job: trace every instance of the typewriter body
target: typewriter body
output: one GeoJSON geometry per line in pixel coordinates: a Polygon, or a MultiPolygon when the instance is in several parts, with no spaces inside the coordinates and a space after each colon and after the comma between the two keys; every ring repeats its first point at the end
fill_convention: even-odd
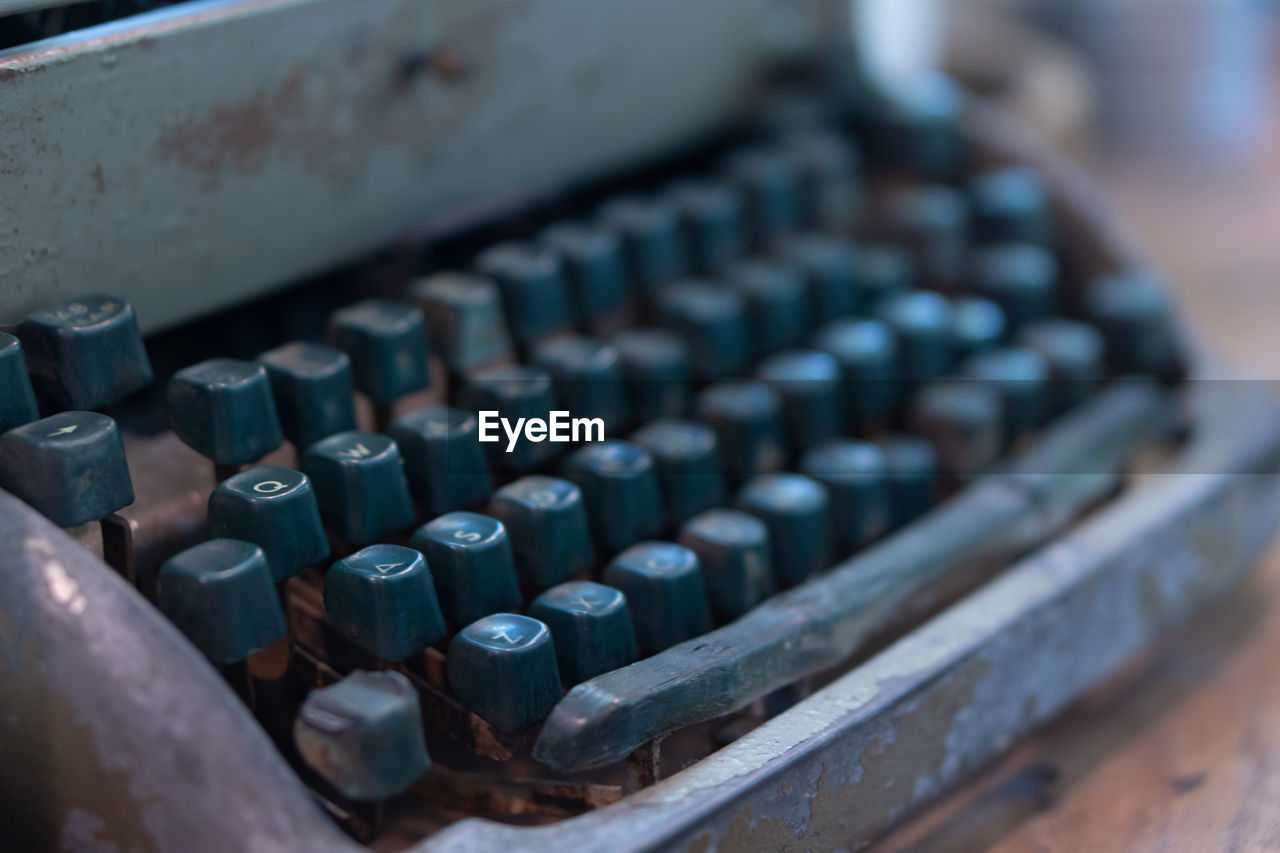
{"type": "Polygon", "coordinates": [[[0,63],[0,419],[0,824],[5,849],[352,851],[853,849],[868,844],[1125,666],[1252,567],[1279,516],[1280,417],[1274,402],[1233,381],[1185,334],[1155,272],[1086,181],[998,111],[934,76],[901,91],[878,92],[851,69],[848,5],[817,0],[651,0],[645,3],[232,0],[177,4],[75,30],[31,10],[0,63]],[[482,440],[485,411],[522,424],[555,410],[602,421],[605,441],[482,440]]]}

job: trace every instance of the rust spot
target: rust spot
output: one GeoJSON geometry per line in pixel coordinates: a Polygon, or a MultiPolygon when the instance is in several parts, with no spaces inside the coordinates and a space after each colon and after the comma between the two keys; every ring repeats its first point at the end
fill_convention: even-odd
{"type": "Polygon", "coordinates": [[[12,68],[0,68],[0,82],[6,82],[18,76],[20,72],[16,69],[12,68]]]}
{"type": "Polygon", "coordinates": [[[100,195],[104,194],[106,190],[105,180],[101,163],[96,165],[91,174],[94,185],[95,192],[100,195]]]}

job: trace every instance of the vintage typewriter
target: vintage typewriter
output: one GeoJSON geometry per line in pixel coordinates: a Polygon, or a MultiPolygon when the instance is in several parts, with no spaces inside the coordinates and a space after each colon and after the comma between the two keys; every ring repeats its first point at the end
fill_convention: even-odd
{"type": "Polygon", "coordinates": [[[848,60],[846,4],[798,0],[648,0],[644,3],[244,0],[180,3],[0,4],[0,271],[0,835],[5,850],[760,850],[854,848],[869,842],[1115,672],[1250,567],[1274,528],[1280,412],[1189,344],[1158,277],[1079,178],[999,113],[939,76],[888,93],[867,85],[848,60]],[[537,439],[558,428],[550,412],[572,415],[566,444],[537,439]]]}

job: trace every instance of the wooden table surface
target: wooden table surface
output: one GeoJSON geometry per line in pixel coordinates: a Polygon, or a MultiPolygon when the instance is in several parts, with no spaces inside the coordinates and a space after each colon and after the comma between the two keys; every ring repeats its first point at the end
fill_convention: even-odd
{"type": "MultiPolygon", "coordinates": [[[[900,850],[1071,853],[1078,851],[1246,851],[1280,849],[1280,542],[1250,578],[1229,597],[1212,606],[1144,660],[1051,723],[978,778],[875,846],[877,853],[900,850]]],[[[1232,363],[1264,379],[1280,379],[1280,125],[1254,156],[1201,167],[1121,163],[1093,167],[1125,216],[1171,280],[1182,309],[1203,342],[1232,363]]],[[[1280,382],[1258,381],[1258,393],[1280,393],[1280,382]]]]}

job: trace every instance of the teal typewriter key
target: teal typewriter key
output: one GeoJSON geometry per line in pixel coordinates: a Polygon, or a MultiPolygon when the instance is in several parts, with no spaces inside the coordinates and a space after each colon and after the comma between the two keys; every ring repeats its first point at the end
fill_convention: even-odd
{"type": "Polygon", "coordinates": [[[662,417],[677,417],[686,413],[691,393],[692,372],[689,348],[679,336],[667,330],[654,328],[636,328],[622,331],[613,336],[609,341],[619,354],[626,383],[626,390],[634,422],[643,423],[662,417]]]}
{"type": "Polygon", "coordinates": [[[372,672],[357,670],[330,686],[310,691],[299,709],[292,731],[295,747],[305,763],[343,796],[358,802],[381,801],[405,791],[431,767],[424,739],[422,710],[416,690],[404,675],[393,671],[372,672]]]}
{"type": "Polygon", "coordinates": [[[0,332],[0,434],[14,427],[39,419],[39,414],[21,343],[17,337],[0,332]]]}
{"type": "Polygon", "coordinates": [[[951,179],[962,172],[968,159],[968,150],[961,127],[965,106],[963,90],[950,78],[940,73],[918,78],[909,87],[900,87],[889,100],[883,112],[878,147],[896,163],[928,178],[939,180],[951,179]]]}
{"type": "Polygon", "coordinates": [[[535,419],[547,420],[555,406],[552,378],[545,370],[527,367],[494,367],[467,378],[461,394],[461,407],[479,414],[481,439],[492,438],[490,458],[498,468],[514,471],[524,471],[537,466],[556,454],[560,445],[546,441],[535,442],[521,435],[513,440],[502,430],[499,419],[506,420],[515,430],[520,422],[535,419]]]}
{"type": "Polygon", "coordinates": [[[446,636],[446,626],[429,566],[419,550],[388,544],[371,545],[334,563],[324,575],[324,602],[329,621],[341,634],[378,659],[398,662],[423,651],[446,636]]]}
{"type": "Polygon", "coordinates": [[[687,280],[670,286],[658,297],[657,316],[659,324],[679,335],[688,348],[695,380],[710,381],[730,375],[744,368],[750,360],[755,349],[747,302],[741,293],[724,285],[698,280],[687,280]]]}
{"type": "Polygon", "coordinates": [[[638,646],[642,655],[654,654],[677,644],[694,638],[710,630],[712,623],[705,585],[697,555],[686,547],[672,543],[651,541],[635,545],[611,560],[603,575],[603,583],[622,591],[630,609],[638,646]]]}
{"type": "Polygon", "coordinates": [[[814,350],[788,350],[769,357],[757,367],[756,375],[776,392],[782,403],[783,419],[789,445],[793,454],[799,454],[815,444],[839,435],[845,422],[843,399],[845,389],[839,364],[830,354],[814,350]]]}
{"type": "Polygon", "coordinates": [[[837,132],[815,128],[791,133],[784,141],[782,150],[800,174],[804,200],[805,219],[811,226],[832,231],[842,231],[856,223],[860,212],[863,197],[861,152],[852,142],[837,132]]]}
{"type": "Polygon", "coordinates": [[[518,572],[532,587],[544,589],[588,571],[595,561],[586,507],[581,490],[573,483],[563,479],[531,474],[496,491],[490,499],[487,512],[506,526],[518,572]]]}
{"type": "Polygon", "coordinates": [[[531,605],[529,615],[547,625],[552,635],[559,671],[565,684],[572,686],[604,673],[633,663],[638,655],[634,629],[626,598],[619,590],[591,581],[575,581],[561,584],[540,595],[531,605]]]}
{"type": "Polygon", "coordinates": [[[1058,264],[1052,253],[1043,247],[1030,244],[999,244],[983,249],[977,254],[973,276],[973,288],[976,293],[997,303],[1004,311],[1009,329],[1015,332],[1027,324],[1056,315],[1058,307],[1058,264]]]}
{"type": "Polygon", "coordinates": [[[313,484],[323,518],[340,539],[358,545],[369,544],[392,532],[409,526],[414,521],[414,511],[400,451],[393,440],[380,434],[361,432],[338,433],[314,444],[303,453],[299,465],[313,484]]]}
{"type": "Polygon", "coordinates": [[[899,375],[909,389],[942,376],[950,370],[955,359],[952,335],[953,319],[950,303],[943,297],[931,291],[912,291],[895,296],[882,303],[878,315],[893,331],[898,341],[900,354],[899,375]]]}
{"type": "Polygon", "coordinates": [[[234,475],[218,485],[210,496],[208,504],[208,520],[213,536],[250,542],[262,548],[277,584],[329,556],[329,543],[322,523],[315,493],[307,476],[296,470],[274,466],[259,466],[234,475]]]}
{"type": "Polygon", "coordinates": [[[520,608],[521,598],[511,546],[504,524],[491,517],[469,512],[453,512],[439,517],[418,528],[410,539],[411,546],[422,552],[431,567],[445,618],[451,626],[459,627],[493,613],[520,608]]]}
{"type": "Polygon", "coordinates": [[[715,275],[747,252],[748,237],[745,199],[740,190],[726,182],[711,180],[690,180],[678,183],[667,190],[666,197],[678,212],[686,234],[693,261],[692,266],[701,275],[715,275]]]}
{"type": "Polygon", "coordinates": [[[412,494],[432,516],[464,508],[483,500],[491,489],[492,482],[487,457],[479,440],[478,418],[474,412],[440,406],[427,406],[402,415],[391,424],[388,433],[400,449],[412,494]]]}
{"type": "Polygon", "coordinates": [[[1142,373],[1164,378],[1175,377],[1183,368],[1175,315],[1167,294],[1152,273],[1141,269],[1099,277],[1087,285],[1084,296],[1084,318],[1096,325],[1105,340],[1109,363],[1116,371],[1142,373]]]}
{"type": "Polygon", "coordinates": [[[811,320],[823,322],[864,311],[869,307],[862,291],[861,274],[861,256],[857,245],[850,239],[820,234],[803,234],[788,240],[782,250],[787,263],[802,273],[807,287],[811,320]]]}
{"type": "Polygon", "coordinates": [[[1101,333],[1095,328],[1084,323],[1059,318],[1039,322],[1025,327],[1018,336],[1018,345],[1039,353],[1048,365],[1052,382],[1050,393],[1051,407],[1054,413],[1065,411],[1086,399],[1101,382],[1105,374],[1105,344],[1101,333]]]}
{"type": "Polygon", "coordinates": [[[883,451],[873,443],[851,439],[839,438],[814,447],[801,458],[799,471],[826,486],[830,507],[830,516],[834,540],[846,551],[863,547],[881,536],[888,528],[890,517],[890,499],[886,473],[886,460],[883,451]]]}
{"type": "Polygon", "coordinates": [[[422,311],[414,304],[389,300],[370,299],[337,311],[331,316],[329,332],[331,342],[350,356],[354,385],[378,406],[389,406],[402,397],[430,386],[430,376],[425,325],[422,311]]]}
{"type": "Polygon", "coordinates": [[[553,226],[542,233],[541,242],[560,257],[565,268],[579,327],[592,332],[601,331],[625,309],[631,298],[629,278],[622,239],[615,231],[594,224],[570,222],[553,226]]]}
{"type": "Polygon", "coordinates": [[[832,356],[839,366],[843,381],[844,409],[849,423],[858,431],[865,432],[883,423],[889,416],[901,395],[899,384],[898,342],[893,332],[884,322],[871,319],[847,318],[824,326],[811,339],[811,347],[832,356]]]}
{"type": "Polygon", "coordinates": [[[824,486],[812,478],[798,474],[782,473],[760,476],[747,483],[739,493],[736,502],[737,509],[760,519],[768,528],[772,545],[773,565],[778,582],[784,586],[791,586],[828,567],[831,562],[832,529],[828,496],[824,486]]]}
{"type": "Polygon", "coordinates": [[[478,620],[462,629],[450,643],[446,665],[450,686],[461,703],[473,713],[500,731],[513,734],[525,731],[542,721],[561,698],[562,692],[553,639],[549,628],[537,619],[509,613],[497,613],[478,620]]]}
{"type": "Polygon", "coordinates": [[[0,487],[27,503],[60,526],[69,527],[100,519],[132,503],[134,494],[124,448],[116,423],[109,417],[94,412],[68,411],[16,427],[0,436],[0,487]]]}
{"type": "Polygon", "coordinates": [[[734,153],[727,158],[724,165],[725,173],[745,194],[753,245],[759,249],[767,249],[784,237],[801,229],[805,222],[806,216],[803,182],[799,169],[783,152],[764,148],[749,148],[734,153]]]}
{"type": "Polygon", "coordinates": [[[974,216],[976,236],[981,242],[998,243],[1010,242],[1048,245],[1053,242],[1053,215],[1047,189],[1041,176],[1034,171],[1024,167],[1004,167],[980,174],[969,182],[968,189],[974,216]]]}
{"type": "Polygon", "coordinates": [[[913,257],[904,247],[889,243],[870,243],[864,245],[861,255],[860,276],[860,288],[863,300],[863,312],[873,313],[882,302],[896,295],[910,291],[916,287],[919,275],[916,263],[913,257]]]}
{"type": "Polygon", "coordinates": [[[602,223],[617,232],[622,238],[632,279],[637,285],[642,294],[651,295],[667,284],[688,273],[690,269],[690,257],[678,209],[665,199],[628,196],[609,201],[600,209],[599,218],[602,223]]]}
{"type": "Polygon", "coordinates": [[[213,539],[183,551],[163,564],[158,572],[156,598],[159,609],[212,661],[223,665],[245,661],[253,652],[271,645],[285,636],[287,628],[267,558],[257,545],[233,539],[213,539]]]}
{"type": "Polygon", "coordinates": [[[907,424],[912,432],[929,440],[936,448],[940,468],[954,479],[964,480],[990,467],[1000,455],[1005,445],[1004,405],[1002,396],[991,383],[961,379],[944,379],[925,385],[913,398],[907,424]]]}
{"type": "Polygon", "coordinates": [[[936,450],[929,441],[921,437],[903,434],[883,438],[879,443],[885,455],[892,514],[891,523],[894,528],[914,520],[933,507],[937,499],[937,476],[939,464],[936,450]]]}
{"type": "Polygon", "coordinates": [[[960,297],[952,300],[953,347],[957,361],[962,361],[980,353],[999,347],[1005,339],[1007,330],[1003,310],[995,303],[986,299],[974,297],[960,297]]]}
{"type": "Polygon", "coordinates": [[[503,309],[501,293],[496,283],[487,278],[459,272],[443,272],[414,280],[409,286],[408,295],[422,310],[429,340],[448,368],[456,374],[494,364],[511,356],[512,346],[503,309]]]}
{"type": "Polygon", "coordinates": [[[807,285],[801,272],[795,266],[763,258],[748,258],[731,265],[724,275],[725,279],[745,300],[750,318],[754,353],[768,354],[799,342],[810,329],[813,317],[807,285]]]}
{"type": "Polygon", "coordinates": [[[649,452],[655,462],[668,518],[673,525],[680,524],[697,513],[722,503],[725,495],[724,479],[720,464],[716,432],[709,426],[696,421],[670,418],[653,421],[635,433],[631,439],[649,452]]]}
{"type": "Polygon", "coordinates": [[[262,354],[257,358],[268,374],[284,436],[300,451],[329,435],[355,429],[356,425],[351,367],[349,357],[340,350],[313,343],[290,343],[262,354]]]}
{"type": "Polygon", "coordinates": [[[18,326],[17,333],[25,350],[33,383],[38,393],[60,408],[96,409],[118,402],[152,382],[152,372],[138,324],[131,306],[123,300],[110,295],[90,294],[31,314],[18,326]]]}
{"type": "Polygon", "coordinates": [[[698,557],[710,606],[719,619],[729,621],[742,615],[773,593],[775,586],[770,537],[766,525],[754,516],[734,510],[717,508],[705,511],[688,520],[680,529],[678,543],[694,552],[698,557]]]}
{"type": "Polygon", "coordinates": [[[519,346],[526,349],[556,334],[572,330],[574,320],[572,303],[564,265],[559,256],[548,250],[536,246],[517,243],[503,243],[485,250],[477,256],[474,267],[477,272],[496,281],[499,286],[511,335],[519,346]]]}
{"type": "Polygon", "coordinates": [[[623,431],[628,422],[627,397],[620,352],[614,347],[588,337],[571,335],[541,344],[533,353],[533,363],[551,376],[558,406],[573,418],[600,419],[600,434],[617,434],[623,431]]]}
{"type": "Polygon", "coordinates": [[[709,386],[696,398],[696,418],[710,425],[717,435],[722,469],[731,481],[739,483],[760,473],[776,470],[783,464],[787,456],[782,404],[776,392],[764,382],[733,380],[709,386]]]}
{"type": "Polygon", "coordinates": [[[608,440],[584,446],[569,456],[564,467],[564,477],[574,482],[582,489],[595,542],[604,553],[616,553],[640,540],[658,535],[666,525],[655,464],[651,455],[639,445],[621,440],[608,440]]]}
{"type": "Polygon", "coordinates": [[[996,391],[1003,401],[1004,419],[1004,437],[1006,445],[1016,442],[1020,437],[1042,425],[1051,412],[1050,390],[1052,382],[1048,363],[1037,351],[1018,347],[1005,347],[976,356],[965,364],[963,372],[973,383],[988,385],[996,391]]]}
{"type": "Polygon", "coordinates": [[[890,217],[894,229],[907,245],[914,247],[923,272],[930,281],[947,286],[955,285],[964,277],[970,243],[970,214],[967,199],[961,191],[947,185],[931,185],[907,192],[890,202],[890,217]]]}
{"type": "Polygon", "coordinates": [[[279,447],[284,439],[269,379],[264,368],[255,362],[218,358],[205,361],[179,371],[171,377],[167,390],[167,413],[170,426],[182,441],[219,465],[239,465],[253,462],[279,447]]]}

